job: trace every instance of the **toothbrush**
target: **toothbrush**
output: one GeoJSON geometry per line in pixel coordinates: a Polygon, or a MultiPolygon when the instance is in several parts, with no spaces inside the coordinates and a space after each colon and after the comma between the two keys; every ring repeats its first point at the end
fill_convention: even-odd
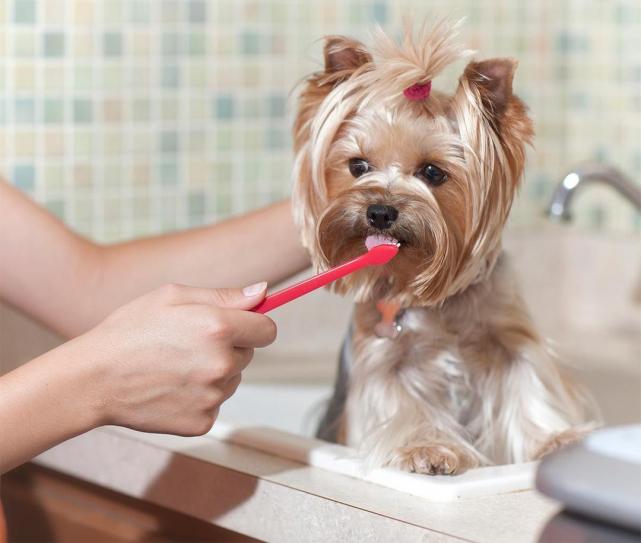
{"type": "Polygon", "coordinates": [[[349,261],[265,297],[261,303],[254,307],[251,311],[263,314],[285,304],[356,271],[369,266],[377,266],[386,264],[396,256],[399,250],[400,244],[394,240],[385,240],[374,246],[367,244],[368,248],[367,252],[349,261]]]}

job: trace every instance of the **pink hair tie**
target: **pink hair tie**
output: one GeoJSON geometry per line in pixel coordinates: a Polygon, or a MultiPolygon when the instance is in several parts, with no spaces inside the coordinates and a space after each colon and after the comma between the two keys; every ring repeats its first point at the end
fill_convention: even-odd
{"type": "Polygon", "coordinates": [[[406,98],[412,101],[418,101],[426,99],[429,95],[431,90],[431,81],[427,81],[427,83],[417,83],[405,89],[404,89],[403,93],[406,98]]]}

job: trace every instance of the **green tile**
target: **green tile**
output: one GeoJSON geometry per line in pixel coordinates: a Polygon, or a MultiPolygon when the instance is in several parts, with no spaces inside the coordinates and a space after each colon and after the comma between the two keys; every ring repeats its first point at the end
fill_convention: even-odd
{"type": "Polygon", "coordinates": [[[24,191],[32,191],[35,187],[35,168],[33,164],[21,164],[14,166],[12,180],[16,187],[17,187],[24,191]]]}
{"type": "Polygon", "coordinates": [[[53,199],[45,201],[45,207],[52,213],[59,218],[64,220],[65,210],[65,201],[60,199],[53,199]]]}
{"type": "Polygon", "coordinates": [[[203,191],[198,191],[194,192],[191,192],[188,197],[188,213],[191,218],[195,216],[200,217],[204,216],[205,212],[206,196],[203,191]]]}
{"type": "Polygon", "coordinates": [[[388,16],[386,3],[382,1],[377,1],[372,4],[371,9],[371,16],[374,21],[379,24],[384,25],[387,21],[388,16]]]}
{"type": "Polygon", "coordinates": [[[161,35],[161,51],[164,56],[176,56],[181,54],[181,37],[176,33],[166,33],[161,35]]]}
{"type": "Polygon", "coordinates": [[[75,99],[73,103],[73,117],[75,123],[91,123],[93,120],[93,105],[91,101],[86,99],[75,99]]]}
{"type": "Polygon", "coordinates": [[[277,118],[284,117],[286,113],[286,97],[283,95],[274,95],[269,97],[268,102],[268,106],[269,116],[273,118],[277,118]]]}
{"type": "Polygon", "coordinates": [[[118,57],[122,55],[123,51],[123,37],[121,33],[117,32],[109,32],[104,34],[103,39],[103,52],[106,57],[118,57]]]}
{"type": "Polygon", "coordinates": [[[180,73],[178,65],[170,65],[168,66],[163,66],[161,72],[161,84],[163,88],[167,88],[172,89],[178,88],[180,84],[180,73]]]}
{"type": "Polygon", "coordinates": [[[262,162],[255,160],[244,160],[242,166],[242,177],[246,186],[256,186],[257,183],[262,176],[264,170],[262,162]]]}
{"type": "Polygon", "coordinates": [[[218,119],[229,119],[233,118],[235,113],[234,100],[232,96],[228,95],[220,95],[216,97],[214,104],[214,117],[218,119]]]}
{"type": "Polygon", "coordinates": [[[219,160],[212,163],[210,170],[212,183],[216,186],[218,190],[225,192],[231,191],[233,177],[233,164],[228,160],[219,160]]]}
{"type": "Polygon", "coordinates": [[[54,58],[65,56],[65,37],[63,33],[59,32],[46,32],[43,36],[43,52],[45,57],[54,58]]]}
{"type": "Polygon", "coordinates": [[[160,151],[165,154],[170,153],[177,153],[179,149],[178,133],[174,131],[169,132],[165,132],[161,133],[160,142],[160,151]]]}
{"type": "Polygon", "coordinates": [[[281,149],[285,148],[288,144],[288,140],[284,129],[272,126],[267,129],[265,137],[266,143],[267,148],[272,150],[281,149]]]}
{"type": "Polygon", "coordinates": [[[44,102],[44,123],[51,124],[60,123],[64,121],[64,104],[63,100],[59,99],[46,99],[44,102]]]}
{"type": "Polygon", "coordinates": [[[176,185],[180,182],[178,166],[175,162],[164,162],[159,165],[159,176],[160,184],[164,186],[171,186],[176,185]]]}
{"type": "Polygon", "coordinates": [[[227,193],[217,192],[216,195],[216,213],[219,217],[223,217],[231,213],[232,209],[232,199],[231,194],[227,193]]]}
{"type": "Polygon", "coordinates": [[[220,151],[229,151],[232,149],[234,136],[232,130],[228,128],[218,128],[215,132],[215,137],[216,149],[220,151]]]}
{"type": "Polygon", "coordinates": [[[259,53],[260,49],[260,39],[259,35],[255,32],[251,31],[245,31],[241,33],[241,44],[240,49],[243,55],[255,55],[259,53]]]}
{"type": "Polygon", "coordinates": [[[129,14],[131,22],[138,23],[149,23],[151,20],[151,5],[150,0],[133,0],[128,3],[129,10],[129,14]]]}
{"type": "Polygon", "coordinates": [[[17,98],[14,103],[14,118],[16,123],[31,123],[35,121],[35,100],[30,98],[17,98]]]}
{"type": "Polygon", "coordinates": [[[35,0],[15,0],[14,5],[14,22],[20,24],[32,24],[36,22],[36,5],[35,0]]]}
{"type": "Polygon", "coordinates": [[[206,35],[203,33],[193,33],[189,35],[189,54],[192,56],[200,56],[205,55],[206,51],[206,35]]]}

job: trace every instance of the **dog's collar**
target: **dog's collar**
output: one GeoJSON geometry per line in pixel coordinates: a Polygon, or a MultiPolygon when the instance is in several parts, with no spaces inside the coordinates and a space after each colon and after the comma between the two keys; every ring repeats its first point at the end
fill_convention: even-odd
{"type": "Polygon", "coordinates": [[[375,326],[374,330],[376,335],[380,338],[396,339],[401,334],[402,330],[401,318],[404,311],[399,302],[382,299],[376,303],[376,307],[381,316],[380,320],[375,326]]]}

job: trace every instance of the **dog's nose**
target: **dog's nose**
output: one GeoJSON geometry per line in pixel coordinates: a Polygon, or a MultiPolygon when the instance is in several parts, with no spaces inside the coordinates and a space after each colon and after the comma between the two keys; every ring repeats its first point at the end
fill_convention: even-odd
{"type": "Polygon", "coordinates": [[[367,207],[367,219],[369,224],[374,227],[380,229],[389,229],[398,216],[398,209],[388,205],[374,204],[367,207]]]}

